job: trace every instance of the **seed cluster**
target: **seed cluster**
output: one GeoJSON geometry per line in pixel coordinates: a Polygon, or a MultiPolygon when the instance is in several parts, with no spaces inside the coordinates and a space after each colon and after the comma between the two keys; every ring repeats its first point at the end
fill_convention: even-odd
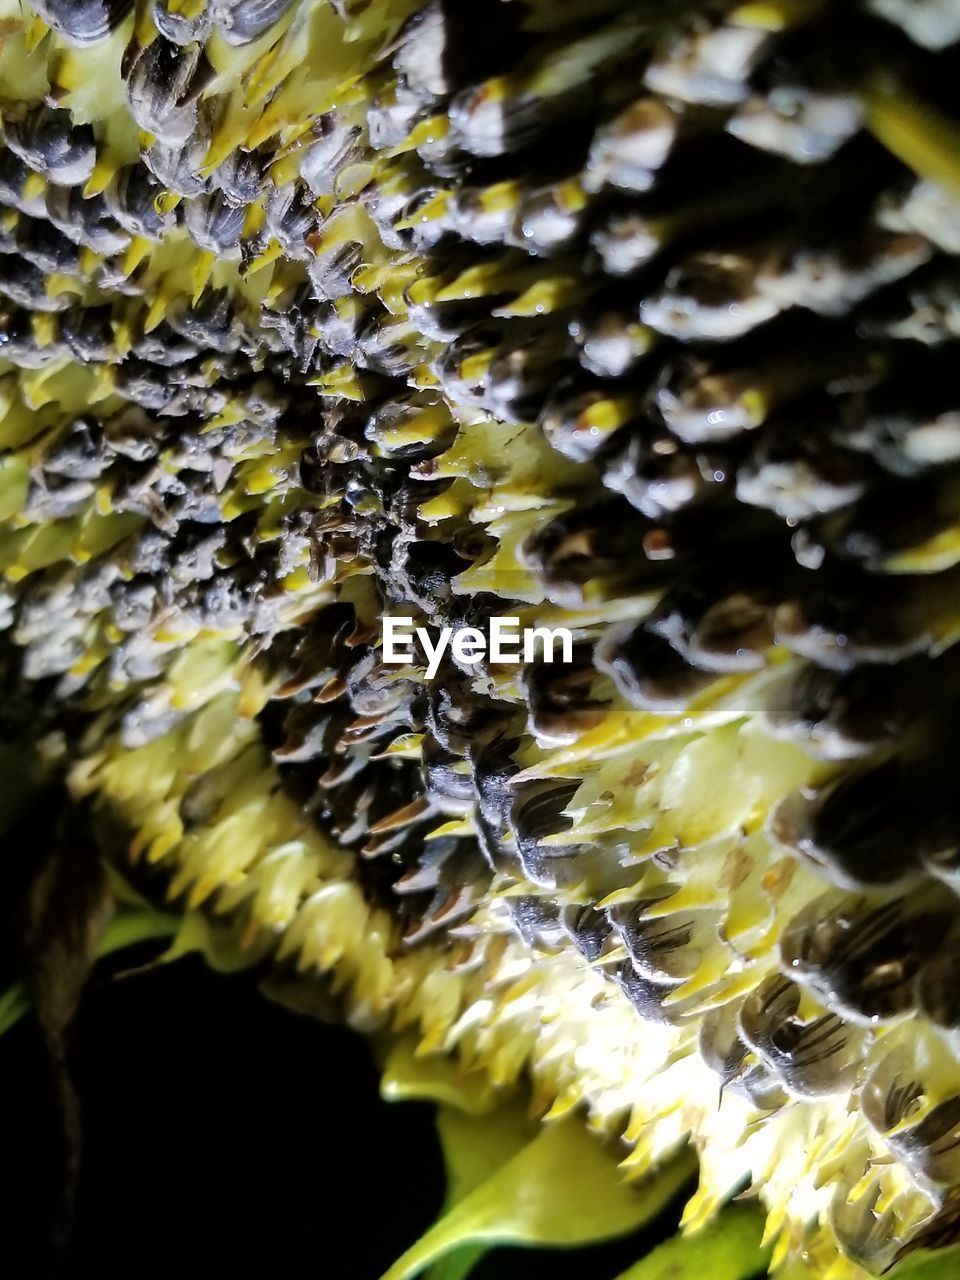
{"type": "Polygon", "coordinates": [[[606,1128],[633,1106],[628,1136],[643,1167],[689,1129],[702,1148],[701,1216],[735,1186],[739,1144],[785,1255],[847,1256],[878,1270],[912,1242],[947,1239],[960,1186],[960,1011],[952,982],[960,944],[960,809],[953,779],[960,686],[960,412],[954,374],[960,326],[960,147],[948,111],[960,26],[952,0],[657,4],[362,0],[34,0],[35,15],[8,20],[0,59],[3,135],[0,157],[0,559],[6,657],[71,740],[75,789],[93,791],[132,827],[131,852],[169,867],[172,891],[238,925],[283,963],[339,972],[358,1021],[420,1022],[426,1048],[458,1045],[505,1080],[533,1059],[545,1000],[567,1040],[551,1049],[551,1100],[585,1101],[606,1128]],[[414,614],[420,626],[483,625],[497,614],[573,628],[572,663],[459,667],[449,656],[435,681],[380,660],[382,613],[414,614]],[[657,1112],[630,1058],[646,1033],[634,1010],[671,1046],[660,1079],[692,1055],[721,1086],[734,1143],[686,1096],[657,1112]],[[591,1059],[612,1025],[621,1047],[591,1059]]]}

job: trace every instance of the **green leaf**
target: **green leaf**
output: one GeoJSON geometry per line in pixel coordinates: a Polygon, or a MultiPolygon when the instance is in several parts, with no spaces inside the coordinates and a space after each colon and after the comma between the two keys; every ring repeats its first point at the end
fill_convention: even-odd
{"type": "Polygon", "coordinates": [[[443,1151],[447,1180],[447,1207],[454,1205],[495,1174],[536,1138],[541,1125],[530,1117],[524,1100],[516,1099],[491,1114],[479,1117],[465,1113],[454,1106],[439,1107],[437,1125],[443,1151]]]}
{"type": "Polygon", "coordinates": [[[180,919],[171,946],[158,959],[157,963],[169,963],[195,953],[202,955],[208,965],[217,973],[226,974],[240,972],[259,963],[275,945],[275,937],[263,930],[247,944],[242,936],[246,926],[241,923],[211,916],[200,910],[190,910],[180,919]]]}
{"type": "Polygon", "coordinates": [[[506,1093],[491,1084],[487,1073],[481,1070],[466,1071],[453,1055],[437,1054],[418,1056],[416,1052],[416,1036],[403,1036],[390,1043],[384,1058],[381,1077],[381,1096],[387,1101],[433,1101],[473,1115],[485,1114],[502,1103],[506,1093]]]}
{"type": "MultiPolygon", "coordinates": [[[[955,1280],[960,1273],[960,1246],[947,1246],[939,1249],[918,1251],[910,1255],[883,1273],[883,1280],[955,1280]]],[[[823,1269],[803,1260],[791,1260],[776,1272],[776,1280],[821,1280],[823,1269]]],[[[866,1276],[866,1272],[858,1273],[866,1276]]]]}
{"type": "Polygon", "coordinates": [[[447,1254],[432,1266],[427,1273],[426,1280],[464,1280],[488,1252],[492,1246],[486,1243],[468,1244],[447,1254]]]}
{"type": "Polygon", "coordinates": [[[103,869],[114,900],[119,909],[127,908],[136,909],[154,909],[152,902],[134,886],[116,864],[108,859],[103,859],[103,869]]]}
{"type": "Polygon", "coordinates": [[[765,1273],[770,1252],[760,1247],[764,1226],[765,1214],[755,1205],[741,1204],[726,1207],[710,1225],[695,1235],[685,1236],[677,1235],[660,1245],[621,1276],[618,1280],[745,1280],[765,1273]]]}
{"type": "MultiPolygon", "coordinates": [[[[109,920],[104,929],[97,948],[97,959],[143,942],[173,937],[181,923],[178,917],[149,908],[144,910],[122,912],[109,920]]],[[[0,1036],[16,1025],[29,1009],[30,1002],[22,983],[16,982],[0,995],[0,1036]]]]}
{"type": "Polygon", "coordinates": [[[960,1247],[950,1247],[934,1252],[928,1252],[919,1257],[906,1260],[889,1273],[890,1280],[955,1280],[960,1272],[960,1247]]]}
{"type": "Polygon", "coordinates": [[[0,1036],[15,1025],[29,1009],[29,1000],[21,982],[16,982],[0,995],[0,1036]]]}
{"type": "Polygon", "coordinates": [[[585,1125],[582,1116],[575,1114],[559,1122],[543,1125],[533,1140],[453,1206],[388,1271],[382,1280],[411,1280],[431,1264],[468,1244],[486,1243],[549,1246],[571,1246],[588,1244],[628,1233],[656,1217],[694,1171],[696,1163],[692,1152],[686,1151],[641,1184],[627,1184],[608,1153],[585,1125]]]}
{"type": "Polygon", "coordinates": [[[106,927],[97,956],[102,957],[144,942],[169,938],[175,934],[180,922],[179,917],[150,908],[142,910],[121,912],[110,920],[106,927]]]}
{"type": "MultiPolygon", "coordinates": [[[[443,1213],[447,1214],[472,1191],[493,1176],[535,1138],[539,1125],[529,1116],[525,1102],[517,1098],[489,1115],[478,1116],[466,1113],[455,1106],[443,1106],[438,1109],[437,1126],[443,1151],[447,1185],[447,1195],[443,1213]]],[[[427,1280],[463,1280],[491,1247],[488,1242],[468,1244],[449,1252],[430,1268],[427,1280]]]]}

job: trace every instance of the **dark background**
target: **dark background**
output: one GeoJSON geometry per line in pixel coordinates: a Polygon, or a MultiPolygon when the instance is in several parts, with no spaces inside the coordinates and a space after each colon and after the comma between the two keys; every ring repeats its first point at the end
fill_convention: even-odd
{"type": "MultiPolygon", "coordinates": [[[[116,981],[100,971],[85,994],[72,1038],[71,1068],[80,1099],[84,1141],[73,1228],[66,1249],[56,1258],[50,1241],[64,1175],[55,1096],[37,1028],[29,1017],[0,1039],[0,1274],[13,1280],[40,1280],[44,1276],[119,1278],[265,1274],[375,1280],[432,1221],[443,1198],[442,1164],[430,1105],[384,1103],[378,1095],[378,1074],[365,1040],[347,1030],[301,1017],[266,1000],[248,978],[216,975],[193,957],[116,981]]],[[[565,1252],[498,1249],[476,1268],[474,1279],[607,1280],[635,1261],[676,1224],[662,1218],[653,1230],[603,1247],[565,1252]]]]}

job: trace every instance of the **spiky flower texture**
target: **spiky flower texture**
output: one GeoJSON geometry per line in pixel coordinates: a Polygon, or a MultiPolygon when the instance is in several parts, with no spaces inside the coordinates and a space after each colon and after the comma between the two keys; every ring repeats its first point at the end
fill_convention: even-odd
{"type": "Polygon", "coordinates": [[[841,1277],[884,1270],[911,1247],[951,1242],[960,1212],[960,794],[957,789],[960,607],[960,137],[948,109],[960,65],[957,0],[574,0],[32,0],[0,3],[0,560],[7,719],[66,780],[124,864],[155,867],[173,900],[224,925],[239,948],[309,982],[328,974],[355,1026],[413,1030],[422,1053],[450,1053],[502,1086],[528,1071],[548,1119],[581,1107],[595,1129],[624,1139],[630,1175],[644,1175],[689,1137],[700,1155],[700,1185],[684,1221],[696,1228],[746,1184],[765,1206],[774,1262],[841,1277]],[[385,611],[437,628],[508,614],[574,629],[572,664],[446,666],[435,681],[381,661],[385,611]]]}

